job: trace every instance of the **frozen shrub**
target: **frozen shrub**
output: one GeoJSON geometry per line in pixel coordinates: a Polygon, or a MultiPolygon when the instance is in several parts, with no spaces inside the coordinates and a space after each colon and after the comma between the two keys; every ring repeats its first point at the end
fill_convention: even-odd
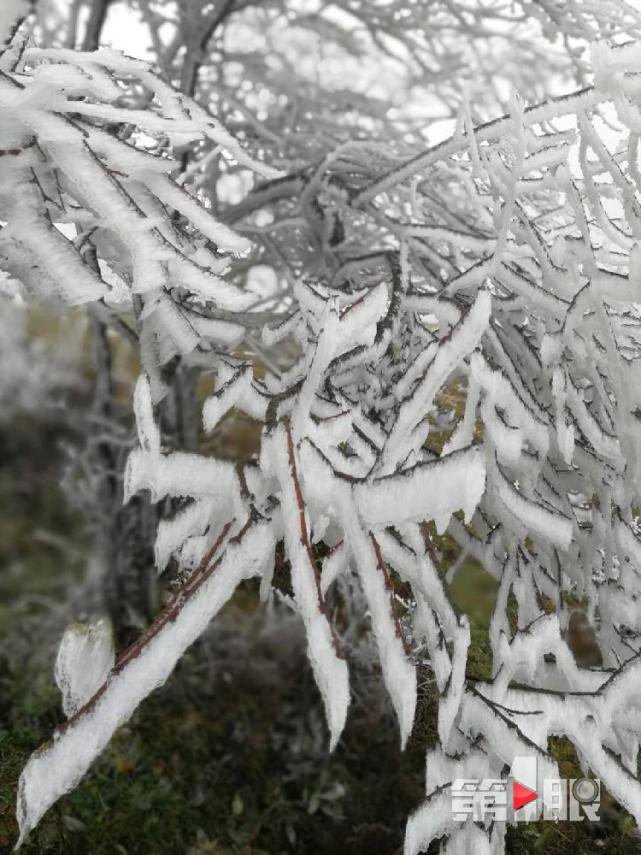
{"type": "MultiPolygon", "coordinates": [[[[292,606],[305,624],[308,656],[323,700],[332,749],[343,731],[350,700],[347,656],[330,603],[333,586],[347,598],[357,578],[404,745],[415,720],[417,646],[426,650],[439,692],[438,743],[428,754],[425,805],[407,822],[406,853],[417,853],[444,836],[446,851],[502,852],[506,824],[456,824],[448,807],[453,777],[497,778],[516,755],[536,753],[541,774],[559,772],[547,746],[551,735],[571,739],[583,768],[592,770],[640,824],[641,788],[636,774],[641,718],[639,639],[641,580],[639,417],[641,178],[639,167],[641,51],[637,43],[596,42],[591,53],[594,84],[528,107],[515,95],[499,119],[478,124],[464,102],[454,135],[432,148],[391,154],[362,136],[341,143],[313,166],[283,178],[245,149],[206,112],[143,64],[111,51],[86,52],[25,47],[16,36],[0,61],[2,221],[0,252],[4,267],[39,297],[84,305],[139,342],[141,369],[133,400],[139,441],[125,469],[125,498],[147,489],[153,500],[182,499],[180,508],[158,526],[155,553],[159,571],[173,558],[185,579],[152,624],[115,662],[91,698],[78,688],[65,706],[74,712],[27,764],[20,781],[18,812],[23,840],[51,804],[73,786],[144,697],[166,680],[177,661],[246,578],[258,578],[263,600],[271,595],[276,545],[282,542],[291,567],[292,606]],[[268,180],[252,189],[227,218],[272,249],[275,231],[290,229],[297,263],[285,264],[289,285],[270,324],[257,312],[256,295],[233,281],[234,263],[251,247],[175,178],[181,146],[211,143],[268,180]],[[177,357],[196,367],[216,369],[216,391],[203,403],[202,424],[210,433],[233,408],[262,424],[260,452],[241,464],[166,445],[156,412],[168,389],[166,368],[177,357]],[[483,683],[466,679],[470,624],[450,603],[446,588],[465,555],[475,556],[500,585],[490,628],[493,675],[483,683]],[[567,595],[580,598],[597,639],[603,666],[580,668],[565,639],[571,613],[567,595]],[[285,338],[297,343],[294,364],[260,374],[238,348],[258,355],[285,338]],[[444,576],[430,530],[456,540],[463,554],[444,576]],[[394,582],[400,578],[412,591],[412,626],[400,615],[394,582]],[[454,387],[464,392],[464,410],[451,418],[441,404],[454,387]],[[506,617],[510,594],[518,606],[516,632],[506,617]],[[124,305],[134,314],[135,332],[119,316],[124,305]]],[[[565,39],[597,38],[631,12],[625,4],[602,4],[602,18],[573,3],[565,39]]],[[[540,2],[537,8],[552,18],[557,4],[540,2]]],[[[111,664],[101,650],[97,672],[111,664]]]]}

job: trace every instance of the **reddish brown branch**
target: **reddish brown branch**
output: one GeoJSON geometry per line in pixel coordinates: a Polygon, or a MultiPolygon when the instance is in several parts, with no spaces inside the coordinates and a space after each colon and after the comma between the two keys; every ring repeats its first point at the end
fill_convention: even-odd
{"type": "Polygon", "coordinates": [[[393,583],[382,555],[379,543],[371,530],[369,534],[374,547],[378,568],[383,575],[385,586],[389,596],[390,606],[390,610],[395,629],[395,633],[401,641],[406,656],[410,656],[410,651],[403,633],[396,608],[393,583]]]}
{"type": "Polygon", "coordinates": [[[10,148],[6,149],[0,149],[0,156],[16,156],[22,153],[33,146],[34,146],[36,141],[35,137],[29,142],[21,147],[10,148]]]}
{"type": "Polygon", "coordinates": [[[344,544],[344,539],[342,539],[339,541],[330,548],[327,557],[330,557],[336,553],[344,544]]]}
{"type": "Polygon", "coordinates": [[[73,722],[93,709],[100,698],[105,692],[112,677],[121,672],[133,659],[137,658],[150,643],[168,623],[175,621],[183,607],[202,585],[213,573],[222,560],[223,554],[212,564],[212,560],[223,542],[232,524],[231,522],[226,523],[216,541],[203,558],[198,566],[181,587],[170,599],[151,625],[138,640],[128,647],[118,659],[104,682],[87,702],[77,711],[58,727],[58,733],[64,733],[73,722]]]}
{"type": "Polygon", "coordinates": [[[345,415],[348,411],[342,411],[341,412],[328,416],[320,417],[316,418],[319,423],[327,422],[341,417],[345,415]]]}
{"type": "Polygon", "coordinates": [[[342,658],[342,653],[339,640],[334,627],[329,617],[321,586],[321,574],[314,556],[307,528],[305,504],[301,486],[297,471],[293,438],[289,422],[285,419],[285,429],[287,434],[288,456],[290,471],[294,484],[296,499],[299,513],[300,531],[300,539],[306,551],[315,579],[319,609],[326,619],[330,628],[334,648],[337,655],[342,658]]]}
{"type": "Polygon", "coordinates": [[[339,316],[340,320],[341,320],[353,309],[364,301],[370,292],[368,291],[348,306],[341,312],[339,316]]]}

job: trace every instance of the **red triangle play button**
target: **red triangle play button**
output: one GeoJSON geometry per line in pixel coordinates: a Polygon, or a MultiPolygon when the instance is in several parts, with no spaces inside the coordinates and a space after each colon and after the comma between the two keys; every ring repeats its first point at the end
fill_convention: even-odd
{"type": "Polygon", "coordinates": [[[536,792],[514,780],[513,783],[513,808],[516,810],[536,800],[537,796],[536,792]]]}

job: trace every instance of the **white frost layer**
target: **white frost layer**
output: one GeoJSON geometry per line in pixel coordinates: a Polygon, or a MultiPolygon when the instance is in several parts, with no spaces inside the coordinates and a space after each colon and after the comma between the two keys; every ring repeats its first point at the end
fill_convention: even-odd
{"type": "Polygon", "coordinates": [[[379,565],[372,534],[369,538],[362,528],[354,509],[353,503],[349,501],[344,504],[342,517],[345,527],[345,532],[351,546],[370,614],[379,654],[385,685],[389,693],[399,722],[402,748],[404,748],[413,726],[416,705],[417,689],[416,670],[405,652],[400,626],[394,610],[394,595],[392,585],[387,586],[383,567],[379,565]]]}
{"type": "Polygon", "coordinates": [[[91,624],[74,623],[68,626],[63,635],[58,651],[54,673],[56,682],[61,692],[63,709],[67,716],[73,715],[97,690],[107,677],[115,662],[114,643],[112,625],[106,617],[91,624]]]}
{"type": "Polygon", "coordinates": [[[452,513],[463,508],[466,519],[470,518],[482,496],[485,484],[485,462],[480,448],[468,448],[451,454],[432,462],[419,464],[402,472],[355,485],[353,491],[362,518],[370,527],[377,528],[409,521],[418,522],[434,519],[440,531],[444,530],[452,513]]]}
{"type": "Polygon", "coordinates": [[[557,513],[552,512],[542,505],[522,495],[506,477],[498,469],[497,488],[499,497],[504,504],[523,524],[527,531],[544,538],[562,550],[567,550],[572,540],[573,528],[572,520],[557,513]]]}
{"type": "Polygon", "coordinates": [[[177,452],[167,455],[150,454],[139,448],[132,451],[128,459],[125,474],[124,493],[126,502],[135,492],[148,488],[155,502],[167,495],[201,498],[217,495],[225,496],[231,493],[236,482],[235,467],[233,463],[186,452],[177,452]]]}
{"type": "Polygon", "coordinates": [[[424,435],[416,437],[416,428],[431,407],[434,397],[459,363],[472,352],[479,342],[488,324],[491,312],[491,297],[488,291],[481,290],[468,312],[452,330],[450,337],[439,342],[438,347],[434,349],[432,358],[414,389],[400,404],[398,415],[386,443],[380,468],[382,474],[389,474],[402,459],[414,448],[422,446],[424,435]]]}
{"type": "Polygon", "coordinates": [[[339,657],[336,647],[337,641],[333,633],[320,591],[320,580],[315,579],[316,569],[304,539],[310,537],[309,523],[299,505],[296,483],[298,466],[297,455],[291,437],[281,424],[269,441],[264,441],[265,452],[270,458],[282,490],[282,506],[285,543],[291,566],[291,580],[296,602],[306,629],[308,645],[308,654],[314,675],[322,697],[330,733],[330,751],[335,747],[345,725],[350,698],[348,669],[345,660],[339,657]]]}
{"type": "Polygon", "coordinates": [[[180,657],[204,630],[212,618],[229,598],[241,580],[261,573],[265,562],[274,550],[275,544],[269,521],[263,520],[247,531],[240,542],[228,544],[221,564],[182,606],[173,620],[166,623],[141,652],[120,670],[114,670],[105,685],[105,689],[92,706],[83,711],[61,732],[56,732],[51,742],[33,754],[22,772],[19,783],[17,813],[20,830],[19,846],[49,807],[65,793],[75,787],[96,757],[104,750],[114,731],[128,719],[142,700],[152,691],[165,682],[180,657]]]}

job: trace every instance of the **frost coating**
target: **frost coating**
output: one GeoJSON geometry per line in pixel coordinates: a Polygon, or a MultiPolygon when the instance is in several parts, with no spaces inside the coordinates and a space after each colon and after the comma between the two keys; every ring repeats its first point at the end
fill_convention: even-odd
{"type": "Polygon", "coordinates": [[[179,658],[204,630],[211,619],[228,599],[241,581],[261,572],[274,543],[267,520],[254,525],[241,537],[230,541],[217,559],[194,573],[191,581],[159,617],[139,642],[119,659],[104,683],[86,703],[54,733],[52,741],[32,755],[20,777],[17,814],[20,827],[20,845],[51,804],[75,786],[93,761],[107,745],[114,731],[128,719],[142,699],[165,682],[179,658]]]}
{"type": "MultiPolygon", "coordinates": [[[[322,255],[322,266],[294,276],[278,323],[246,336],[248,294],[228,279],[227,261],[208,249],[207,240],[234,256],[247,247],[173,180],[170,158],[153,158],[102,133],[100,123],[124,119],[107,81],[93,67],[150,78],[144,67],[112,54],[27,53],[28,61],[53,61],[25,90],[3,84],[0,97],[23,137],[37,135],[48,159],[39,167],[21,147],[12,168],[39,169],[82,207],[103,259],[139,308],[143,370],[133,398],[139,439],[125,472],[126,496],[148,489],[153,499],[182,498],[181,510],[158,526],[155,557],[160,570],[173,558],[187,580],[173,605],[177,619],[160,616],[152,637],[126,654],[97,693],[26,768],[20,797],[23,832],[83,773],[113,728],[172,667],[184,644],[182,610],[199,606],[190,633],[199,631],[242,577],[226,570],[229,555],[260,578],[261,599],[271,596],[275,545],[283,542],[294,594],[289,601],[306,625],[308,654],[328,723],[330,748],[339,740],[349,708],[348,645],[330,605],[335,587],[353,610],[366,611],[404,745],[414,723],[417,660],[430,665],[438,693],[438,741],[427,757],[426,802],[407,823],[406,853],[419,852],[444,835],[446,851],[502,852],[506,828],[454,824],[447,812],[453,776],[498,777],[515,755],[535,753],[543,773],[559,774],[547,747],[550,736],[563,736],[639,822],[641,790],[634,773],[641,726],[638,688],[641,624],[639,389],[639,173],[638,46],[596,48],[596,86],[527,109],[514,98],[510,114],[476,128],[468,111],[451,140],[391,166],[347,145],[312,172],[255,188],[234,215],[256,204],[281,228],[296,209],[296,228],[322,255]],[[216,388],[203,407],[203,426],[211,432],[235,409],[261,422],[261,451],[240,464],[164,446],[152,411],[162,393],[162,368],[177,355],[205,361],[214,347],[228,351],[214,361],[216,388]],[[470,555],[499,583],[490,629],[491,679],[469,679],[470,621],[450,603],[447,585],[470,555]],[[581,603],[603,663],[582,668],[569,644],[570,600],[581,603]],[[292,339],[297,355],[284,371],[228,352],[243,342],[258,361],[262,346],[292,339]],[[602,139],[594,107],[612,104],[622,125],[615,155],[602,139]],[[61,116],[51,114],[49,97],[59,113],[76,112],[91,128],[81,147],[61,116]],[[75,762],[66,753],[87,721],[100,736],[75,762]],[[460,556],[444,573],[434,528],[459,544],[460,556]],[[159,653],[140,692],[129,683],[150,649],[159,653]],[[177,235],[163,212],[164,203],[191,220],[192,231],[177,235]],[[372,215],[385,238],[367,255],[364,221],[372,215]],[[92,100],[70,102],[64,91],[81,92],[80,71],[90,75],[92,100]],[[295,188],[294,206],[280,205],[282,186],[295,188]],[[509,599],[516,603],[516,628],[506,618],[509,599]],[[65,147],[68,139],[79,144],[76,160],[65,147]],[[560,131],[555,123],[562,117],[574,126],[560,131]]],[[[51,200],[35,184],[7,203],[9,225],[0,240],[16,277],[70,302],[115,300],[108,278],[83,261],[78,245],[50,230],[51,200]],[[50,256],[53,273],[28,276],[50,256]]],[[[151,134],[168,134],[175,145],[202,134],[243,158],[232,139],[156,80],[154,109],[133,108],[126,118],[151,134]]]]}
{"type": "MultiPolygon", "coordinates": [[[[199,200],[177,184],[172,174],[178,164],[165,150],[195,140],[213,139],[232,150],[239,160],[270,178],[278,174],[243,153],[233,138],[197,107],[188,110],[181,95],[152,74],[147,64],[108,49],[90,53],[60,49],[27,48],[21,55],[22,69],[6,68],[0,78],[0,106],[3,113],[0,166],[0,220],[6,222],[0,233],[0,256],[4,269],[22,281],[29,293],[43,301],[77,305],[98,301],[134,311],[140,326],[140,345],[145,368],[152,381],[152,397],[156,402],[164,392],[159,369],[175,355],[187,355],[204,346],[234,346],[243,338],[245,328],[219,316],[221,311],[244,311],[255,298],[220,276],[228,270],[222,252],[238,255],[249,251],[249,241],[212,217],[199,200]],[[121,81],[136,82],[157,98],[153,108],[139,109],[124,101],[121,81]],[[167,205],[185,217],[193,230],[177,230],[167,218],[167,205]],[[109,132],[109,123],[123,123],[131,129],[126,141],[109,132]],[[143,149],[136,141],[142,131],[156,142],[157,154],[143,149]],[[100,255],[102,266],[91,259],[94,252],[100,255]]],[[[111,317],[103,304],[101,315],[111,317]]]]}
{"type": "Polygon", "coordinates": [[[114,664],[115,657],[112,627],[108,619],[104,618],[88,625],[77,623],[71,624],[65,631],[59,647],[55,667],[55,680],[62,694],[63,710],[67,716],[73,716],[95,692],[105,680],[114,664]]]}

